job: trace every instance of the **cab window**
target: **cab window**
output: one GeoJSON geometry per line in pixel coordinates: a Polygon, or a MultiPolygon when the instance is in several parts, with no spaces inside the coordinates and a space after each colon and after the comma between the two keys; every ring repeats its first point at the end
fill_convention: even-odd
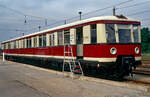
{"type": "Polygon", "coordinates": [[[137,43],[139,42],[139,34],[138,29],[138,25],[133,25],[133,30],[134,42],[137,43]]]}
{"type": "Polygon", "coordinates": [[[116,42],[115,31],[114,24],[106,24],[106,37],[107,43],[115,43],[116,42]]]}

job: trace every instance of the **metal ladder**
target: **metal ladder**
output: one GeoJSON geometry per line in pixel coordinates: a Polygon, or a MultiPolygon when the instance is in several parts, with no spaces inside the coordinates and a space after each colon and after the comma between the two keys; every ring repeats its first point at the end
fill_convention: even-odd
{"type": "Polygon", "coordinates": [[[84,75],[83,72],[83,71],[80,63],[77,59],[76,62],[73,56],[73,54],[72,47],[69,45],[71,44],[65,44],[64,47],[64,58],[62,70],[63,74],[65,71],[65,65],[67,65],[68,63],[71,74],[80,74],[84,75]]]}

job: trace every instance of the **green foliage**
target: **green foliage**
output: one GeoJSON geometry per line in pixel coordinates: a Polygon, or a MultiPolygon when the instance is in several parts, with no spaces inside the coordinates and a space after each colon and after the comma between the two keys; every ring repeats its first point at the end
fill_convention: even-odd
{"type": "Polygon", "coordinates": [[[149,28],[142,28],[141,31],[141,39],[142,49],[142,53],[150,53],[150,33],[149,28]]]}

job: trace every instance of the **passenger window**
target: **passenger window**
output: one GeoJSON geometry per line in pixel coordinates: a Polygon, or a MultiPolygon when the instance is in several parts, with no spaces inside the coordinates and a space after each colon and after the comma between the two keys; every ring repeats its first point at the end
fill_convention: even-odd
{"type": "Polygon", "coordinates": [[[107,43],[116,43],[115,31],[114,24],[106,24],[106,37],[107,43]]]}
{"type": "Polygon", "coordinates": [[[55,36],[53,32],[52,44],[54,47],[55,43],[55,36]]]}
{"type": "Polygon", "coordinates": [[[29,48],[28,46],[29,44],[28,39],[26,39],[26,47],[29,48]]]}
{"type": "Polygon", "coordinates": [[[37,37],[34,37],[34,47],[37,47],[37,37]]]}
{"type": "Polygon", "coordinates": [[[70,44],[70,31],[68,30],[64,30],[64,44],[70,44]]]}
{"type": "Polygon", "coordinates": [[[58,37],[58,45],[63,45],[63,35],[62,31],[60,31],[56,34],[59,34],[57,35],[58,37]]]}
{"type": "Polygon", "coordinates": [[[20,41],[19,39],[18,42],[18,48],[20,48],[20,43],[19,45],[20,41]]]}
{"type": "Polygon", "coordinates": [[[11,49],[14,49],[13,46],[14,45],[12,41],[11,43],[11,49]]]}
{"type": "Polygon", "coordinates": [[[6,48],[6,44],[4,44],[4,51],[6,48]]]}
{"type": "Polygon", "coordinates": [[[31,38],[28,38],[27,41],[27,48],[31,48],[31,38]]]}
{"type": "Polygon", "coordinates": [[[8,44],[8,49],[10,49],[10,41],[8,44]]]}
{"type": "Polygon", "coordinates": [[[23,48],[25,48],[25,39],[23,39],[23,48]]]}
{"type": "Polygon", "coordinates": [[[29,40],[29,48],[33,47],[31,45],[32,42],[30,37],[29,40]]]}
{"type": "Polygon", "coordinates": [[[16,41],[16,48],[18,48],[18,41],[16,41]]]}
{"type": "Polygon", "coordinates": [[[14,49],[16,49],[16,41],[14,41],[14,49]]]}
{"type": "Polygon", "coordinates": [[[50,46],[54,46],[54,37],[55,39],[54,35],[55,34],[50,34],[50,46]]]}
{"type": "Polygon", "coordinates": [[[49,38],[51,38],[49,40],[51,41],[49,42],[51,47],[52,43],[52,36],[51,33],[49,38]]]}
{"type": "Polygon", "coordinates": [[[39,36],[39,47],[42,47],[42,36],[39,36]]]}
{"type": "Polygon", "coordinates": [[[23,38],[21,41],[21,48],[23,48],[23,38]]]}
{"type": "Polygon", "coordinates": [[[97,43],[97,35],[96,24],[92,24],[91,27],[91,41],[92,45],[93,43],[97,43]]]}
{"type": "Polygon", "coordinates": [[[6,46],[6,50],[7,48],[7,43],[5,44],[6,46]]]}
{"type": "Polygon", "coordinates": [[[43,47],[46,47],[46,35],[43,35],[43,47]]]}
{"type": "Polygon", "coordinates": [[[2,46],[2,51],[4,48],[4,44],[0,45],[2,46]]]}

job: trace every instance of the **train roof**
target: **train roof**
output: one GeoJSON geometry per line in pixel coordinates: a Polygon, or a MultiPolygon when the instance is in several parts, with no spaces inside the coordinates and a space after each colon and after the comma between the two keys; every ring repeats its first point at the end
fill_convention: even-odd
{"type": "Polygon", "coordinates": [[[141,21],[132,18],[121,16],[99,16],[101,17],[96,17],[90,18],[83,20],[78,21],[71,23],[59,26],[44,30],[30,34],[23,36],[11,39],[11,40],[4,41],[1,43],[6,43],[7,42],[16,40],[20,39],[25,38],[36,35],[48,32],[53,31],[55,30],[64,28],[77,25],[87,23],[87,22],[100,21],[108,20],[115,21],[124,21],[135,22],[139,22],[141,21]]]}

